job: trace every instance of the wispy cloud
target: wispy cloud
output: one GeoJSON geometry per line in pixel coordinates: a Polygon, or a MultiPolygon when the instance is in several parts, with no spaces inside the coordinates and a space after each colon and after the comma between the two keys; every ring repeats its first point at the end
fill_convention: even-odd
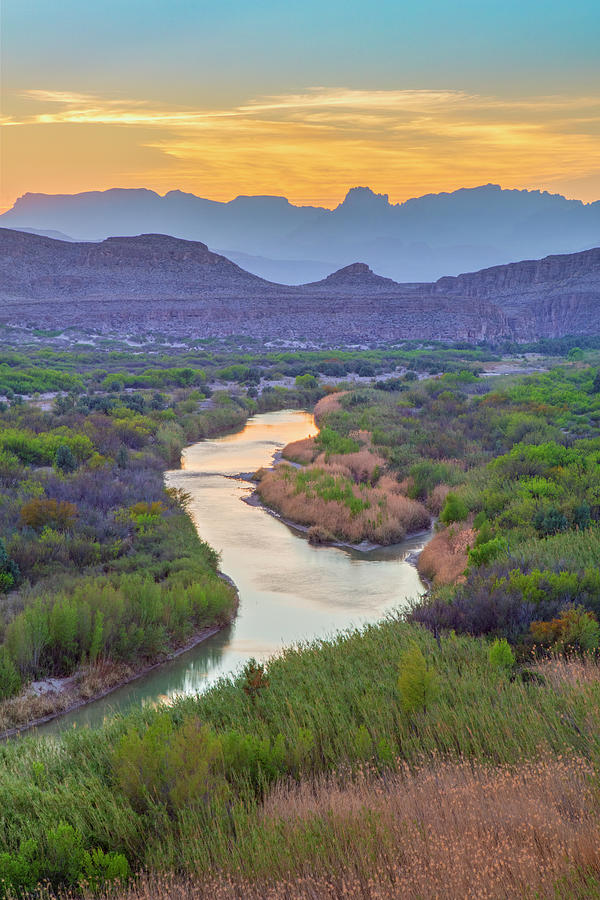
{"type": "Polygon", "coordinates": [[[511,98],[479,95],[456,90],[361,90],[320,86],[297,93],[263,96],[226,108],[181,108],[118,96],[104,97],[70,91],[30,90],[23,93],[19,112],[6,117],[3,124],[37,126],[81,125],[129,129],[132,144],[159,155],[166,163],[150,171],[142,166],[132,177],[154,185],[175,183],[215,196],[230,196],[238,192],[276,192],[314,197],[316,185],[324,197],[340,197],[351,183],[366,182],[398,199],[428,190],[440,190],[494,180],[514,186],[550,185],[585,178],[600,167],[600,96],[559,95],[511,98]]]}

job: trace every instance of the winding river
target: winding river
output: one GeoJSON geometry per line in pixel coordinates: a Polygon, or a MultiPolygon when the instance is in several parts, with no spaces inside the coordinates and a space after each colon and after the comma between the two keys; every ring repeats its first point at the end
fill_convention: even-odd
{"type": "Polygon", "coordinates": [[[195,444],[186,449],[181,469],[167,473],[167,484],[186,490],[192,497],[190,509],[200,535],[221,553],[221,568],[238,586],[240,597],[239,613],[233,624],[189,651],[135,681],[90,704],[38,728],[38,733],[51,734],[75,726],[99,724],[107,715],[141,703],[151,703],[200,691],[222,676],[235,672],[251,656],[264,660],[290,643],[331,635],[338,630],[376,619],[423,591],[416,569],[404,560],[408,553],[423,546],[424,535],[394,546],[365,553],[345,548],[311,546],[303,533],[287,525],[265,511],[241,501],[253,490],[250,482],[233,477],[270,464],[275,453],[287,443],[317,433],[313,418],[309,413],[289,410],[253,416],[240,433],[195,444]]]}

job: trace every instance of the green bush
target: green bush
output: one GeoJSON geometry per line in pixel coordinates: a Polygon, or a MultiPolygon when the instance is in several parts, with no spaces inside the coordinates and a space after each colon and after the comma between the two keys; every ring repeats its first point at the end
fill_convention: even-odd
{"type": "Polygon", "coordinates": [[[11,697],[18,693],[21,687],[21,679],[13,662],[4,646],[0,646],[0,701],[11,697]]]}
{"type": "Polygon", "coordinates": [[[451,492],[447,495],[445,503],[440,515],[440,520],[446,525],[466,520],[468,513],[467,505],[455,494],[451,492]]]}
{"type": "Polygon", "coordinates": [[[404,712],[408,714],[426,710],[435,699],[438,693],[437,677],[435,672],[429,665],[419,646],[415,644],[403,654],[399,665],[400,673],[398,679],[398,688],[400,696],[400,703],[404,712]]]}
{"type": "Polygon", "coordinates": [[[515,661],[515,657],[510,646],[505,638],[494,640],[489,649],[488,657],[492,666],[504,671],[509,671],[514,667],[515,661]]]}
{"type": "Polygon", "coordinates": [[[468,557],[469,565],[478,566],[484,566],[489,564],[504,554],[505,554],[508,548],[508,543],[506,539],[502,537],[496,537],[480,544],[476,544],[473,548],[469,550],[468,557]]]}

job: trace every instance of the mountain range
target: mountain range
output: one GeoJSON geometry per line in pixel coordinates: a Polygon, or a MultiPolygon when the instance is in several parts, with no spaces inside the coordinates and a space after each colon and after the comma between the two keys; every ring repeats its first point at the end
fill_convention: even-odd
{"type": "Polygon", "coordinates": [[[314,206],[295,206],[282,196],[240,196],[229,202],[217,202],[174,190],[162,196],[148,189],[115,189],[71,195],[25,194],[0,219],[0,226],[46,234],[68,240],[96,242],[115,235],[131,236],[146,232],[166,234],[183,239],[200,241],[259,277],[289,284],[316,281],[360,258],[381,275],[402,282],[433,281],[440,277],[541,256],[576,252],[600,245],[600,201],[588,204],[540,191],[506,190],[492,184],[475,188],[427,195],[396,204],[366,187],[352,187],[342,203],[332,210],[314,206]]]}
{"type": "Polygon", "coordinates": [[[410,339],[476,342],[503,339],[528,340],[572,334],[600,334],[600,247],[579,253],[518,262],[458,276],[445,276],[435,282],[400,283],[375,273],[365,262],[355,262],[318,281],[298,286],[281,285],[259,278],[201,243],[158,234],[106,238],[100,242],[71,242],[0,227],[0,323],[47,328],[73,328],[123,334],[159,333],[192,338],[242,336],[265,340],[281,339],[322,345],[346,343],[359,344],[410,339]]]}

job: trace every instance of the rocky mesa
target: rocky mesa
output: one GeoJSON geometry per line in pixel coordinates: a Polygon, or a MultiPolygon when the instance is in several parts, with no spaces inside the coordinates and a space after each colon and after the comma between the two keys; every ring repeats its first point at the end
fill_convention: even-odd
{"type": "Polygon", "coordinates": [[[600,249],[495,267],[434,282],[399,283],[375,274],[366,263],[356,262],[316,282],[298,286],[281,285],[259,278],[201,243],[156,234],[109,238],[100,242],[69,242],[9,229],[0,229],[0,322],[45,327],[78,327],[106,332],[131,333],[150,331],[186,336],[248,335],[260,339],[305,340],[322,344],[418,339],[481,341],[506,338],[523,339],[600,332],[600,249]]]}

